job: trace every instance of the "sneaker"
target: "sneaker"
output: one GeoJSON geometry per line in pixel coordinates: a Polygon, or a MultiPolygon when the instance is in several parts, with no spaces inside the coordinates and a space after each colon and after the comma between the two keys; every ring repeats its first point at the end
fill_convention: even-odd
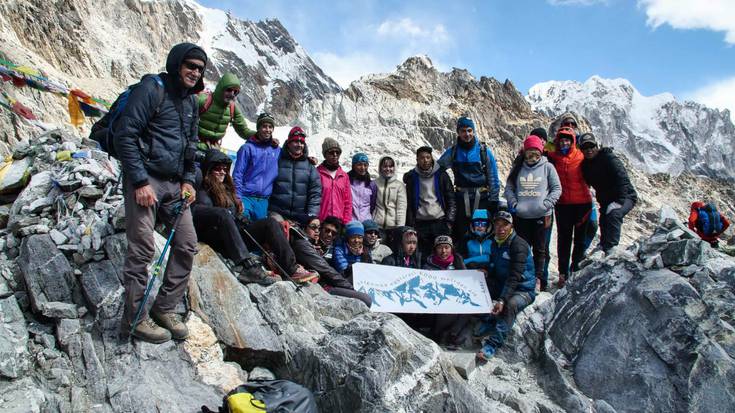
{"type": "Polygon", "coordinates": [[[299,264],[297,264],[295,270],[292,274],[291,277],[295,282],[300,283],[314,282],[318,281],[319,277],[318,273],[313,271],[309,271],[299,264]]]}
{"type": "Polygon", "coordinates": [[[241,283],[246,284],[255,283],[267,286],[276,282],[274,278],[268,276],[263,269],[258,263],[257,261],[251,258],[243,262],[243,268],[237,278],[241,283]]]}
{"type": "Polygon", "coordinates": [[[476,357],[480,360],[486,362],[490,360],[494,355],[496,351],[496,350],[493,346],[489,344],[485,344],[482,348],[477,354],[476,352],[476,357]]]}
{"type": "Polygon", "coordinates": [[[150,318],[146,318],[138,323],[132,332],[132,336],[144,341],[151,343],[158,344],[164,343],[172,339],[171,332],[159,326],[150,318]]]}
{"type": "Polygon", "coordinates": [[[166,313],[161,313],[151,312],[151,316],[155,322],[157,324],[170,332],[173,339],[180,340],[186,339],[189,333],[186,325],[182,322],[181,317],[177,314],[172,312],[166,313]]]}

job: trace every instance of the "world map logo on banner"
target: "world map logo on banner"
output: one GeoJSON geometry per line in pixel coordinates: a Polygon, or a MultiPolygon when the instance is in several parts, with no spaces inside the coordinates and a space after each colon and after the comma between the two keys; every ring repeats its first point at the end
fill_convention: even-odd
{"type": "Polygon", "coordinates": [[[379,312],[406,313],[474,314],[490,313],[492,303],[483,274],[474,270],[460,270],[432,271],[359,263],[353,265],[354,282],[356,290],[370,295],[373,303],[370,311],[379,312]]]}

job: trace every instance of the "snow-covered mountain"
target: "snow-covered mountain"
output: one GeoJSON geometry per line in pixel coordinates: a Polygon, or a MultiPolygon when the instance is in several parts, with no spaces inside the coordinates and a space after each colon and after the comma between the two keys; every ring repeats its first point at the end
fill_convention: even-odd
{"type": "Polygon", "coordinates": [[[538,84],[530,89],[527,99],[535,110],[552,117],[567,111],[579,113],[591,123],[593,133],[606,145],[612,146],[627,155],[634,165],[650,173],[662,172],[678,175],[685,171],[717,178],[735,179],[735,130],[729,112],[710,108],[694,102],[679,102],[669,92],[649,97],[641,95],[631,83],[624,79],[604,79],[594,75],[584,83],[572,81],[551,81],[538,84]]]}

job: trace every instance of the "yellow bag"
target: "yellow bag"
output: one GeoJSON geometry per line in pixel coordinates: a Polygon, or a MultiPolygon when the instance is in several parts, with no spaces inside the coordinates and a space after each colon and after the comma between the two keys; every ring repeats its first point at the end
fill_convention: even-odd
{"type": "Polygon", "coordinates": [[[227,397],[227,403],[230,413],[259,413],[266,412],[266,406],[264,402],[255,398],[251,393],[245,392],[238,392],[227,397]]]}

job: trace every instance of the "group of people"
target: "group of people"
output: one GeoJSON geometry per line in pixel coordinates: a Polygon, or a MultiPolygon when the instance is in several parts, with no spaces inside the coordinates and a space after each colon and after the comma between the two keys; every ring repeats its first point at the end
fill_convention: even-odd
{"type": "MultiPolygon", "coordinates": [[[[277,121],[266,112],[257,117],[255,131],[249,129],[234,102],[240,91],[238,78],[229,74],[222,77],[213,93],[202,93],[207,54],[195,44],[181,43],[170,50],[165,73],[145,78],[131,88],[126,104],[110,126],[115,150],[122,164],[128,247],[123,273],[126,296],[122,329],[143,340],[158,343],[187,337],[188,330],[173,308],[183,297],[199,241],[204,242],[236,263],[242,283],[272,284],[278,276],[298,282],[318,282],[331,294],[358,299],[371,306],[370,297],[352,287],[352,264],[360,262],[434,270],[477,268],[485,273],[494,303],[493,313],[483,318],[479,331],[485,339],[479,357],[488,358],[501,346],[518,313],[533,301],[537,292],[548,289],[549,244],[553,222],[558,226],[559,288],[577,267],[595,235],[599,215],[600,251],[608,255],[619,242],[623,218],[637,203],[637,195],[620,160],[591,133],[578,134],[576,118],[563,115],[549,140],[545,128],[534,129],[527,137],[507,179],[502,203],[500,179],[492,149],[480,141],[474,121],[465,115],[456,121],[457,141],[436,159],[432,147],[417,148],[415,166],[398,179],[396,160],[389,156],[379,158],[376,178],[369,173],[370,159],[366,153],[353,153],[349,172],[341,168],[342,149],[338,141],[326,137],[321,146],[321,164],[310,154],[304,129],[294,126],[281,145],[272,135],[277,121]],[[147,267],[154,254],[153,230],[158,220],[171,224],[175,204],[185,197],[187,206],[180,214],[171,246],[171,256],[159,291],[149,311],[142,311],[139,324],[131,326],[132,320],[141,305],[148,278],[147,267]],[[245,140],[234,162],[219,147],[229,124],[245,140]],[[600,210],[595,208],[590,187],[594,189],[600,210]]],[[[440,316],[432,320],[432,330],[438,340],[449,340],[461,321],[458,317],[440,316]]]]}

